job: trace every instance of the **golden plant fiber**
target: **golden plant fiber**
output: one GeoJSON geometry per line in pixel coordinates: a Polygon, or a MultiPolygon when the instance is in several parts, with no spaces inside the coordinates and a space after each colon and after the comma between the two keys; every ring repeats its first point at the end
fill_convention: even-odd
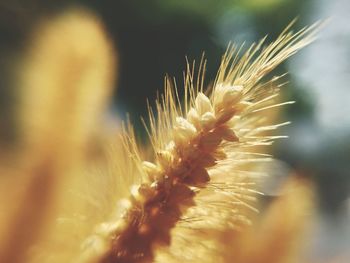
{"type": "MultiPolygon", "coordinates": [[[[146,160],[144,152],[138,145],[131,125],[124,129],[112,147],[106,146],[112,140],[104,132],[101,117],[109,96],[114,70],[114,55],[98,20],[87,12],[80,10],[69,12],[48,21],[39,28],[21,70],[19,117],[22,145],[15,158],[19,160],[20,166],[0,168],[12,178],[7,180],[1,198],[12,198],[17,201],[13,208],[5,207],[6,215],[0,217],[0,262],[98,262],[102,263],[181,262],[234,262],[234,255],[226,252],[232,242],[226,243],[225,235],[246,229],[251,223],[251,214],[257,212],[255,202],[258,192],[255,185],[265,174],[255,168],[257,164],[273,160],[270,155],[258,149],[272,144],[275,139],[284,138],[270,133],[289,122],[272,123],[267,112],[292,102],[279,102],[280,76],[271,77],[270,73],[281,63],[314,40],[318,24],[293,33],[288,26],[275,41],[267,45],[265,39],[243,51],[243,47],[229,46],[223,57],[217,76],[211,88],[206,91],[204,82],[205,60],[200,63],[197,74],[194,66],[188,66],[184,79],[184,101],[180,100],[175,83],[166,78],[165,94],[156,102],[156,109],[149,108],[149,123],[147,130],[153,155],[146,160]],[[10,191],[18,181],[22,184],[18,191],[10,191]],[[91,152],[99,153],[91,156],[91,152]]],[[[257,247],[257,255],[269,256],[270,242],[264,247],[257,247]]],[[[266,222],[279,222],[279,213],[272,209],[272,219],[266,222]]],[[[270,226],[275,223],[265,223],[275,232],[284,233],[270,226]]],[[[288,206],[294,203],[287,198],[285,202],[288,206]]],[[[269,262],[285,262],[271,259],[269,262]]],[[[268,262],[264,261],[245,261],[240,262],[268,262]]],[[[249,246],[255,243],[249,240],[249,246]]]]}

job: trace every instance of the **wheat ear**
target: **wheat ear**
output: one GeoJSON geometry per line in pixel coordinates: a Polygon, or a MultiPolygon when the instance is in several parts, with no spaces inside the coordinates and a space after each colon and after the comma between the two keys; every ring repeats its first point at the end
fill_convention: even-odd
{"type": "Polygon", "coordinates": [[[33,38],[29,40],[18,64],[16,83],[13,88],[16,98],[16,143],[12,154],[1,146],[0,153],[0,183],[1,187],[0,194],[1,205],[0,220],[0,262],[12,263],[27,262],[71,262],[79,249],[81,241],[77,236],[77,232],[85,238],[91,231],[91,225],[96,224],[86,209],[86,203],[80,201],[75,195],[81,192],[83,184],[86,180],[87,157],[93,147],[91,141],[96,139],[96,127],[100,127],[100,118],[110,97],[113,79],[115,54],[112,50],[110,42],[104,33],[102,24],[98,18],[89,11],[81,9],[73,9],[44,19],[37,25],[33,38]],[[70,217],[70,224],[59,223],[67,213],[70,217]],[[82,214],[87,216],[83,224],[75,218],[82,214]],[[6,161],[7,153],[10,158],[6,161]],[[78,229],[72,221],[80,227],[78,229]]]}
{"type": "Polygon", "coordinates": [[[264,132],[276,129],[284,124],[265,124],[262,111],[288,104],[293,102],[274,103],[279,93],[277,84],[278,76],[264,81],[264,77],[283,61],[313,41],[318,24],[305,28],[296,33],[288,32],[289,27],[272,43],[264,47],[265,39],[253,45],[241,56],[240,48],[231,45],[224,56],[210,95],[205,95],[203,87],[204,63],[200,66],[198,78],[194,79],[194,71],[189,67],[185,80],[185,102],[181,105],[176,88],[171,88],[171,80],[166,80],[165,95],[156,103],[156,115],[150,108],[150,127],[148,131],[155,156],[153,162],[143,161],[136,144],[134,137],[125,132],[124,137],[125,146],[129,149],[129,155],[135,162],[142,180],[141,184],[132,186],[130,196],[123,201],[125,211],[118,221],[105,222],[93,238],[86,250],[103,248],[105,254],[100,262],[150,262],[155,260],[154,253],[158,247],[167,246],[171,244],[171,230],[181,222],[205,218],[207,225],[234,227],[233,219],[249,222],[244,216],[236,213],[235,206],[241,205],[254,209],[249,203],[256,191],[249,188],[249,182],[240,178],[250,177],[249,173],[235,169],[230,171],[227,167],[231,168],[239,162],[254,163],[271,159],[267,155],[246,151],[251,147],[271,144],[278,136],[267,136],[264,132]],[[211,193],[221,196],[217,207],[197,198],[202,193],[211,193]],[[186,217],[187,212],[192,210],[191,217],[186,217]],[[225,225],[226,218],[231,224],[225,225]],[[217,212],[225,207],[224,212],[217,212]]]}

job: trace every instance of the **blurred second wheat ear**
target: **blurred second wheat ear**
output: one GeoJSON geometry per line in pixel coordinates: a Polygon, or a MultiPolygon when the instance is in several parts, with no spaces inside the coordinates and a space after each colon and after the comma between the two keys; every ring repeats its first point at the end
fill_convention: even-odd
{"type": "Polygon", "coordinates": [[[291,175],[280,190],[281,195],[275,199],[265,212],[257,218],[253,227],[235,235],[231,233],[227,232],[222,235],[223,242],[230,244],[230,248],[224,251],[225,262],[230,262],[230,259],[234,259],[238,263],[288,263],[303,262],[304,252],[304,248],[307,243],[308,228],[313,220],[315,206],[314,185],[310,180],[297,175],[291,175]]]}
{"type": "MultiPolygon", "coordinates": [[[[27,49],[18,69],[17,122],[19,137],[15,154],[11,156],[13,164],[6,166],[2,165],[1,199],[2,207],[0,226],[0,262],[29,262],[30,249],[35,250],[34,243],[40,246],[52,237],[57,235],[56,218],[64,211],[74,214],[70,209],[77,209],[77,201],[68,193],[72,189],[79,189],[86,164],[87,153],[101,120],[101,115],[105,110],[111,91],[113,80],[115,55],[108,40],[105,36],[100,22],[95,16],[84,10],[73,10],[57,16],[48,18],[39,25],[28,45],[27,49]]],[[[69,233],[65,233],[67,245],[71,245],[69,233]]],[[[69,262],[63,259],[59,262],[69,262]]],[[[0,156],[6,156],[5,152],[0,156]]],[[[81,207],[80,212],[85,208],[81,207]]]]}
{"type": "Polygon", "coordinates": [[[97,19],[85,11],[71,11],[46,23],[39,29],[20,72],[20,88],[19,122],[23,139],[16,157],[20,164],[19,168],[9,167],[6,172],[10,178],[1,198],[11,198],[16,201],[14,208],[8,208],[0,223],[0,259],[4,262],[211,262],[230,262],[234,260],[221,249],[228,245],[220,241],[222,234],[242,228],[250,223],[249,213],[256,210],[253,203],[258,193],[255,188],[256,179],[264,175],[255,170],[255,164],[271,160],[270,155],[258,152],[257,147],[272,144],[273,140],[282,137],[265,134],[289,123],[271,123],[265,112],[291,102],[278,103],[280,77],[266,78],[272,70],[297,51],[313,41],[317,25],[292,33],[286,29],[276,41],[264,47],[265,39],[243,52],[231,45],[224,56],[211,92],[204,93],[204,81],[205,61],[200,65],[197,79],[190,65],[185,78],[185,99],[182,105],[171,80],[167,80],[165,94],[156,105],[156,114],[150,109],[150,147],[154,154],[152,162],[146,161],[136,142],[131,127],[122,133],[119,146],[111,150],[102,149],[103,160],[89,164],[86,154],[91,150],[93,138],[101,134],[99,121],[108,99],[114,68],[113,53],[97,19]],[[12,193],[19,183],[24,184],[20,191],[12,193]],[[191,249],[192,241],[198,244],[191,249]]]}

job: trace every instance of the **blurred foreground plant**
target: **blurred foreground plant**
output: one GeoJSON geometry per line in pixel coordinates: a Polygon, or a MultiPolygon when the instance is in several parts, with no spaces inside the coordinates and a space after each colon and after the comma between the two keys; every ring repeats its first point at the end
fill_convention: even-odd
{"type": "Polygon", "coordinates": [[[279,198],[255,227],[250,226],[256,216],[256,184],[265,174],[257,169],[257,164],[272,160],[265,147],[281,136],[275,136],[268,133],[289,122],[273,124],[271,116],[276,108],[292,102],[279,102],[279,77],[269,77],[269,73],[285,60],[314,39],[316,25],[291,34],[288,27],[272,44],[264,46],[265,40],[253,45],[244,53],[238,47],[230,46],[224,56],[213,86],[206,91],[204,82],[205,60],[200,64],[197,73],[194,66],[188,66],[184,81],[185,96],[183,104],[179,98],[175,83],[166,78],[165,95],[157,101],[155,112],[150,106],[150,121],[147,129],[151,145],[149,150],[138,147],[131,125],[113,139],[105,131],[101,116],[110,94],[114,69],[113,53],[97,19],[87,12],[79,10],[70,12],[41,24],[36,34],[19,71],[19,85],[18,126],[21,134],[17,149],[10,157],[5,151],[1,169],[1,199],[3,206],[0,221],[0,262],[266,262],[291,262],[296,238],[304,221],[302,215],[313,206],[308,182],[296,181],[298,189],[279,198]],[[16,165],[5,165],[5,161],[16,162],[16,165]],[[151,150],[154,155],[146,155],[151,150]]]}

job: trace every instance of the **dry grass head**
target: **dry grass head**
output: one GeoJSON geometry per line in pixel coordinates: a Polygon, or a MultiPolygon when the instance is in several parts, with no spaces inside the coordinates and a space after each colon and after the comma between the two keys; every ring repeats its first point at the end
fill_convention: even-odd
{"type": "Polygon", "coordinates": [[[104,35],[98,20],[86,12],[70,12],[41,26],[28,54],[20,80],[21,91],[19,117],[23,135],[23,151],[18,156],[24,167],[13,172],[25,180],[25,186],[19,196],[13,196],[19,201],[15,210],[0,224],[11,230],[0,232],[1,249],[0,254],[3,262],[151,262],[211,262],[228,260],[221,248],[223,234],[241,229],[251,223],[249,214],[257,211],[254,203],[258,192],[255,186],[256,182],[263,174],[255,170],[256,163],[271,161],[271,155],[261,152],[256,148],[272,144],[274,140],[283,137],[268,134],[287,123],[271,123],[264,111],[291,103],[278,101],[280,77],[269,77],[269,73],[285,60],[314,39],[317,24],[294,33],[289,31],[289,27],[271,44],[265,46],[265,39],[253,45],[245,52],[231,44],[225,53],[212,88],[208,93],[204,91],[204,80],[205,62],[200,64],[198,78],[189,65],[184,80],[185,99],[182,104],[174,84],[167,79],[164,95],[156,103],[155,111],[150,108],[150,118],[148,130],[153,157],[146,161],[136,142],[131,125],[125,129],[113,150],[102,151],[105,155],[105,162],[87,163],[86,154],[93,134],[99,132],[99,118],[109,97],[114,62],[109,42],[104,35]]]}
{"type": "Polygon", "coordinates": [[[128,206],[121,220],[122,224],[113,235],[110,250],[103,262],[144,262],[155,261],[164,262],[185,260],[195,262],[212,262],[213,256],[218,257],[213,233],[237,228],[250,223],[246,210],[257,211],[252,204],[257,193],[254,187],[255,180],[259,173],[254,173],[254,164],[271,160],[269,155],[253,151],[258,146],[271,145],[274,139],[284,137],[266,135],[266,131],[274,130],[288,123],[270,124],[261,112],[293,102],[274,103],[280,89],[276,84],[279,77],[263,80],[275,67],[313,40],[317,25],[294,33],[284,31],[274,43],[264,46],[264,40],[250,47],[243,55],[233,46],[229,47],[223,59],[210,95],[205,95],[203,82],[204,62],[200,65],[198,78],[194,78],[194,71],[189,69],[185,78],[185,102],[181,105],[177,90],[172,88],[170,81],[166,82],[165,95],[157,102],[155,112],[150,108],[150,125],[148,131],[154,152],[154,162],[141,162],[142,158],[136,149],[134,139],[126,136],[127,143],[133,147],[136,165],[140,165],[140,173],[144,181],[132,188],[128,206]],[[185,253],[189,243],[198,243],[201,248],[191,246],[192,252],[185,253]],[[155,257],[155,252],[163,248],[163,253],[155,257]]]}

